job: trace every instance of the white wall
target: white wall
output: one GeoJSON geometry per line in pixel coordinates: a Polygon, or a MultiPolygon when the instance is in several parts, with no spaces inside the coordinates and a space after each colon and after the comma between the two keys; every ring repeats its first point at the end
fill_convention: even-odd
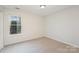
{"type": "Polygon", "coordinates": [[[43,18],[39,16],[34,15],[33,13],[33,15],[27,12],[17,11],[5,11],[4,14],[4,44],[6,45],[14,43],[23,41],[37,38],[42,36],[43,34],[43,18]],[[21,34],[17,34],[13,35],[15,34],[11,35],[9,32],[10,30],[10,21],[9,17],[12,16],[16,16],[14,15],[21,16],[22,20],[21,18],[22,32],[21,34]]]}
{"type": "Polygon", "coordinates": [[[70,44],[74,46],[79,47],[79,7],[77,6],[73,6],[73,7],[63,10],[48,16],[44,19],[46,19],[46,35],[45,36],[49,37],[56,40],[70,44]]]}
{"type": "Polygon", "coordinates": [[[4,13],[0,12],[0,49],[3,48],[3,14],[4,13]]]}

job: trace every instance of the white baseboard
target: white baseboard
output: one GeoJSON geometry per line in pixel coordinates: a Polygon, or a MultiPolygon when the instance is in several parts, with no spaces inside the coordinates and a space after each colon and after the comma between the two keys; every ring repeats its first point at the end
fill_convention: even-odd
{"type": "Polygon", "coordinates": [[[57,38],[49,35],[45,35],[45,37],[58,41],[62,43],[64,43],[74,47],[79,48],[79,46],[71,43],[69,42],[64,41],[60,40],[57,38]]]}
{"type": "Polygon", "coordinates": [[[5,46],[17,43],[30,40],[36,39],[41,37],[45,37],[58,41],[62,43],[69,44],[67,45],[73,46],[79,48],[79,46],[71,43],[69,42],[63,41],[58,39],[58,38],[51,36],[47,34],[48,35],[41,35],[33,37],[27,38],[24,38],[28,40],[26,40],[18,41],[14,43],[8,44],[5,45],[5,46]]]}
{"type": "Polygon", "coordinates": [[[5,44],[4,46],[7,46],[19,43],[24,42],[30,40],[32,40],[43,37],[42,35],[38,35],[40,36],[36,36],[27,38],[22,38],[26,40],[19,39],[21,40],[15,41],[12,43],[5,44]]]}

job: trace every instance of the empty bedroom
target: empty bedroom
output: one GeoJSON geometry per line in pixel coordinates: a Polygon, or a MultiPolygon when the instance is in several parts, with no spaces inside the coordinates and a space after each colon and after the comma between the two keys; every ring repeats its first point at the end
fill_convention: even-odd
{"type": "Polygon", "coordinates": [[[79,5],[0,5],[0,53],[79,53],[79,5]]]}

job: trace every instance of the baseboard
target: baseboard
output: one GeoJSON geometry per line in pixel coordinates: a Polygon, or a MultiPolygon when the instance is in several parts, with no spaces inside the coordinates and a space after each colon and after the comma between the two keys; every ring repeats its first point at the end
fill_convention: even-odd
{"type": "Polygon", "coordinates": [[[37,36],[39,37],[28,38],[30,39],[25,38],[28,40],[19,41],[11,44],[4,45],[4,47],[5,47],[17,44],[22,43],[28,41],[33,40],[44,37],[42,36],[37,36]]]}
{"type": "Polygon", "coordinates": [[[64,43],[74,47],[79,48],[79,46],[71,43],[60,40],[58,40],[58,38],[48,35],[45,35],[45,37],[58,41],[62,43],[64,43]]]}
{"type": "Polygon", "coordinates": [[[79,48],[79,46],[71,43],[60,40],[58,40],[58,38],[48,35],[43,35],[45,36],[34,37],[27,40],[22,41],[10,44],[4,45],[7,46],[12,45],[20,43],[27,41],[32,40],[43,37],[45,37],[58,41],[62,43],[64,43],[71,46],[79,48]]]}

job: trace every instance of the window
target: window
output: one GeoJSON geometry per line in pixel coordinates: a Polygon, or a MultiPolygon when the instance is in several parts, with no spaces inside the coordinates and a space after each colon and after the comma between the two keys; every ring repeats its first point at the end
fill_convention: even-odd
{"type": "Polygon", "coordinates": [[[21,17],[15,16],[11,16],[11,21],[10,30],[10,34],[16,34],[21,33],[21,17]]]}

